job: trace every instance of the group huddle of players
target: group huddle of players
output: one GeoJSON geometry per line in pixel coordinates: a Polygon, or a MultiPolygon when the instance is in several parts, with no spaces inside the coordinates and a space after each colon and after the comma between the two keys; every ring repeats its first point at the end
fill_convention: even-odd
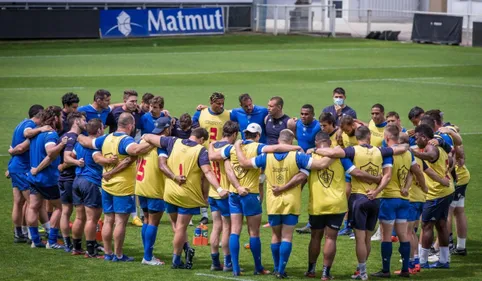
{"type": "Polygon", "coordinates": [[[124,91],[124,103],[110,105],[111,94],[105,90],[97,90],[92,104],[80,107],[77,95],[69,92],[62,97],[63,107],[34,105],[28,110],[29,118],[22,121],[15,129],[9,152],[12,156],[6,173],[12,180],[14,199],[12,218],[15,226],[14,241],[29,243],[32,248],[62,249],[73,254],[117,262],[135,260],[122,252],[128,218],[138,203],[145,214],[141,232],[144,251],[142,264],[157,266],[165,263],[152,255],[161,216],[168,212],[174,234],[172,269],[192,269],[195,250],[188,244],[187,227],[201,208],[210,207],[213,224],[210,240],[212,271],[230,271],[235,277],[244,274],[239,264],[240,236],[245,216],[256,274],[273,274],[278,278],[287,278],[286,269],[292,248],[292,239],[302,208],[301,196],[303,185],[309,189],[308,209],[310,233],[308,269],[304,276],[315,278],[316,264],[324,236],[322,280],[333,280],[330,270],[336,254],[336,240],[345,220],[345,229],[353,229],[358,266],[352,279],[368,280],[366,264],[371,248],[371,238],[378,222],[381,235],[382,270],[371,275],[377,277],[391,277],[392,231],[399,241],[402,269],[394,273],[406,278],[426,268],[449,268],[450,254],[465,255],[466,221],[464,210],[465,190],[471,176],[464,164],[465,158],[459,128],[443,121],[441,110],[425,111],[418,107],[412,108],[407,116],[416,128],[408,130],[402,127],[398,112],[386,112],[380,103],[371,108],[371,119],[368,124],[357,119],[356,112],[346,104],[346,93],[341,87],[333,91],[334,104],[325,108],[317,121],[313,105],[302,105],[299,118],[291,118],[283,112],[283,98],[275,96],[270,99],[267,108],[255,105],[247,93],[239,97],[240,107],[229,111],[224,108],[225,96],[218,92],[211,94],[209,106],[199,105],[194,115],[184,114],[178,119],[169,116],[162,97],[146,93],[138,106],[138,93],[132,90],[124,91]],[[262,265],[260,233],[263,202],[265,198],[269,226],[272,230],[271,246],[274,268],[271,272],[262,265]],[[96,240],[96,226],[104,213],[101,245],[96,240]],[[457,245],[452,245],[452,214],[456,219],[457,245]],[[44,244],[39,233],[39,222],[46,228],[48,241],[44,244]],[[48,201],[53,208],[51,215],[47,214],[44,201],[48,201]],[[69,224],[74,207],[77,215],[70,229],[69,224]],[[416,232],[421,219],[420,243],[416,232]],[[82,247],[83,234],[86,242],[86,252],[82,247]],[[64,243],[58,242],[60,228],[64,243]],[[433,243],[435,227],[437,231],[437,241],[433,243]],[[220,246],[225,261],[220,261],[220,246]],[[437,261],[429,264],[429,255],[437,261]],[[110,134],[103,134],[108,126],[110,134]]]}

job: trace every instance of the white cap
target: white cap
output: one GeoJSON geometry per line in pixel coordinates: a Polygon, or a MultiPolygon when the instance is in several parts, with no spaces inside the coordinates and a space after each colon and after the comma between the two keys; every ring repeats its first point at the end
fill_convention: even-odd
{"type": "Polygon", "coordinates": [[[247,132],[246,131],[253,133],[257,133],[262,134],[262,129],[260,125],[256,123],[250,123],[247,127],[243,132],[247,132]]]}

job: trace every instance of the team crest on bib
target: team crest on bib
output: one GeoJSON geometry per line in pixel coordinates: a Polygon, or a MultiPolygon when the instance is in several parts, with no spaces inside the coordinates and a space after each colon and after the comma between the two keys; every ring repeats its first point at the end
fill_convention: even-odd
{"type": "Polygon", "coordinates": [[[334,171],[329,169],[322,169],[324,170],[320,170],[317,172],[318,178],[323,187],[328,188],[331,186],[332,181],[334,177],[334,171]]]}
{"type": "Polygon", "coordinates": [[[246,175],[248,171],[249,170],[244,169],[238,164],[234,164],[233,167],[233,171],[234,171],[237,178],[240,179],[244,178],[246,175]]]}
{"type": "Polygon", "coordinates": [[[402,167],[398,169],[397,174],[398,179],[400,183],[400,184],[404,185],[409,172],[409,170],[406,166],[402,166],[402,167]]]}
{"type": "Polygon", "coordinates": [[[365,165],[360,167],[360,169],[368,173],[373,176],[378,176],[379,172],[379,167],[376,165],[370,162],[369,163],[365,165]]]}
{"type": "Polygon", "coordinates": [[[282,173],[278,173],[276,176],[276,180],[278,185],[283,185],[285,183],[283,174],[282,173]]]}

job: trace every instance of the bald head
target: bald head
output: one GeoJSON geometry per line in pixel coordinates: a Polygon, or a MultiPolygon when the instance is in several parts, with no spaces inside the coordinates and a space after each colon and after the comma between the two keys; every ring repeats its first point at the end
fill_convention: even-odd
{"type": "Polygon", "coordinates": [[[134,125],[135,121],[135,120],[131,113],[125,112],[119,116],[118,123],[118,127],[120,128],[124,128],[124,129],[131,125],[134,125]]]}
{"type": "Polygon", "coordinates": [[[279,143],[289,144],[293,144],[292,143],[295,137],[294,133],[289,129],[283,129],[280,133],[280,134],[278,139],[279,143]]]}

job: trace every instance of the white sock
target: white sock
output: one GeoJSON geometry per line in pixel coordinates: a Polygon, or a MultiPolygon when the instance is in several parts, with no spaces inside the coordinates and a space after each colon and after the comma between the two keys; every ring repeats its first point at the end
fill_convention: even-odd
{"type": "Polygon", "coordinates": [[[43,224],[42,225],[47,233],[50,232],[51,225],[50,227],[50,222],[47,222],[43,224]]]}
{"type": "Polygon", "coordinates": [[[439,262],[444,264],[448,262],[449,258],[449,247],[439,247],[440,249],[440,255],[439,262]]]}
{"type": "Polygon", "coordinates": [[[132,212],[131,215],[132,220],[133,219],[137,217],[137,212],[132,212]]]}
{"type": "Polygon", "coordinates": [[[22,234],[24,235],[28,235],[28,227],[26,226],[22,226],[22,234]]]}
{"type": "Polygon", "coordinates": [[[29,228],[28,230],[28,237],[31,241],[32,239],[31,234],[29,228]]]}
{"type": "Polygon", "coordinates": [[[421,248],[420,253],[419,251],[420,259],[420,263],[423,264],[427,263],[428,262],[429,250],[430,249],[421,248]]]}
{"type": "Polygon", "coordinates": [[[139,216],[142,217],[144,216],[144,213],[142,209],[140,207],[139,210],[139,216]]]}
{"type": "Polygon", "coordinates": [[[358,267],[360,271],[360,274],[362,274],[366,273],[366,262],[364,263],[360,263],[359,262],[358,267]]]}
{"type": "Polygon", "coordinates": [[[418,244],[418,252],[420,256],[421,254],[422,245],[420,244],[418,244]]]}
{"type": "Polygon", "coordinates": [[[200,211],[201,209],[201,213],[202,217],[208,218],[208,213],[207,208],[201,208],[200,211]]]}
{"type": "Polygon", "coordinates": [[[466,248],[466,238],[463,238],[457,237],[457,249],[458,249],[462,250],[466,248]]]}

